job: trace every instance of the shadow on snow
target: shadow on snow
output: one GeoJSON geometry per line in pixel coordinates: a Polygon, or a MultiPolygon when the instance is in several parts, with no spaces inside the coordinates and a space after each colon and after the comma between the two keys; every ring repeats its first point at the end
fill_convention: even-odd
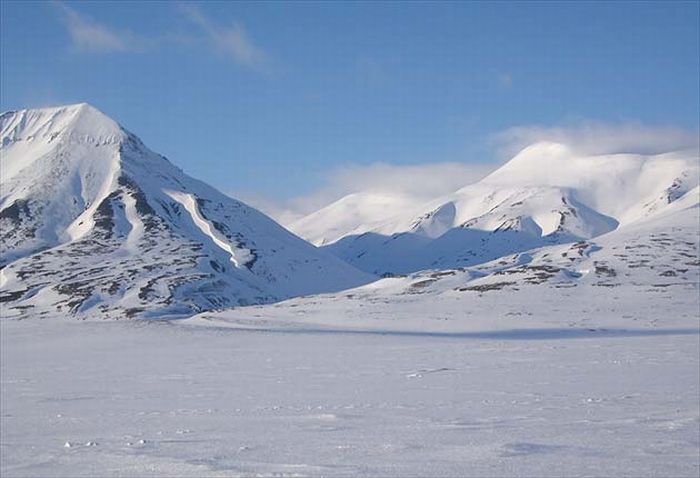
{"type": "Polygon", "coordinates": [[[566,339],[646,337],[688,335],[700,335],[700,329],[694,328],[640,329],[604,328],[549,328],[527,329],[513,329],[493,331],[456,332],[424,331],[402,331],[362,329],[302,328],[257,328],[211,327],[221,331],[259,333],[289,334],[330,335],[361,335],[407,337],[427,337],[457,339],[514,340],[543,340],[566,339]]]}

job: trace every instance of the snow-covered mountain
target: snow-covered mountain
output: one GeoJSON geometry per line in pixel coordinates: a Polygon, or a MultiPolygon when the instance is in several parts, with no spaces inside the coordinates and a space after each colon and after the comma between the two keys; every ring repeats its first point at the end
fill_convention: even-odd
{"type": "MultiPolygon", "coordinates": [[[[331,243],[327,242],[324,248],[359,268],[372,273],[408,273],[426,269],[449,269],[482,263],[510,254],[548,245],[569,243],[592,238],[658,215],[698,185],[698,156],[696,151],[653,155],[621,154],[597,156],[579,156],[563,145],[554,143],[537,143],[525,149],[510,161],[482,180],[424,206],[419,211],[409,210],[379,224],[373,223],[355,225],[353,230],[331,243]]],[[[343,209],[336,206],[342,201],[301,220],[305,227],[295,229],[311,240],[337,237],[337,223],[343,223],[343,209]],[[329,209],[342,217],[328,214],[329,209]]]]}
{"type": "Polygon", "coordinates": [[[367,282],[372,278],[295,236],[263,214],[184,174],[165,158],[151,151],[135,136],[89,104],[80,104],[61,107],[7,112],[0,116],[2,143],[0,147],[0,299],[3,303],[3,315],[42,315],[55,311],[111,317],[188,314],[197,311],[244,304],[269,302],[298,295],[343,289],[367,282]]]}
{"type": "Polygon", "coordinates": [[[553,290],[578,287],[578,293],[593,297],[596,293],[591,291],[606,289],[614,290],[618,296],[634,294],[641,295],[649,294],[670,296],[672,291],[686,291],[696,297],[700,272],[700,187],[696,186],[681,198],[664,208],[663,212],[620,228],[592,239],[582,240],[572,243],[552,245],[500,257],[495,260],[469,267],[445,271],[423,271],[401,278],[367,286],[371,289],[405,293],[450,293],[475,292],[481,294],[502,290],[508,291],[529,290],[533,301],[543,292],[535,285],[553,290]]]}
{"type": "Polygon", "coordinates": [[[584,331],[593,324],[605,327],[668,327],[672,324],[698,328],[698,288],[700,284],[700,187],[696,186],[660,213],[594,238],[571,243],[549,245],[500,257],[492,261],[455,269],[425,270],[402,276],[387,278],[344,292],[291,299],[282,303],[205,313],[187,321],[207,326],[261,329],[279,327],[285,330],[343,330],[394,332],[422,335],[476,332],[475,337],[485,330],[503,330],[511,332],[533,326],[584,331]]]}
{"type": "Polygon", "coordinates": [[[291,231],[318,246],[331,244],[346,236],[362,234],[381,226],[384,222],[391,218],[422,206],[422,203],[407,195],[398,193],[383,193],[370,191],[353,193],[343,197],[336,201],[294,222],[288,226],[291,231]]]}

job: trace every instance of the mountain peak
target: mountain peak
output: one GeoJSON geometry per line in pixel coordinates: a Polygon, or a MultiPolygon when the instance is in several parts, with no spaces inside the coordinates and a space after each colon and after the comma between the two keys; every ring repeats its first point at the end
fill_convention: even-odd
{"type": "Polygon", "coordinates": [[[11,143],[22,141],[47,143],[60,139],[73,142],[110,143],[117,142],[126,135],[122,127],[108,116],[88,103],[80,103],[70,105],[33,109],[26,109],[7,112],[0,115],[0,129],[3,147],[11,143]]]}
{"type": "Polygon", "coordinates": [[[587,240],[670,211],[669,206],[697,186],[699,172],[697,154],[681,152],[652,155],[624,153],[589,155],[558,142],[538,142],[526,148],[482,180],[464,187],[450,195],[439,198],[415,209],[400,211],[393,216],[372,202],[361,202],[352,197],[340,200],[328,207],[293,223],[293,230],[361,269],[375,273],[407,273],[429,268],[459,268],[494,259],[501,256],[551,244],[587,240]],[[377,216],[359,223],[355,218],[365,219],[378,209],[377,216]]]}
{"type": "Polygon", "coordinates": [[[0,116],[2,136],[0,188],[0,301],[13,302],[12,313],[36,315],[56,309],[78,314],[117,317],[150,314],[179,314],[231,305],[268,302],[303,294],[353,287],[372,279],[334,257],[319,251],[257,211],[188,176],[102,112],[87,103],[10,112],[0,116]]]}
{"type": "MultiPolygon", "coordinates": [[[[64,163],[70,158],[83,158],[83,163],[93,163],[104,154],[63,154],[76,148],[94,148],[120,144],[130,136],[119,124],[96,108],[86,103],[79,103],[70,105],[33,109],[26,109],[7,112],[0,115],[0,151],[2,151],[2,167],[1,178],[3,182],[16,179],[21,172],[26,173],[33,169],[45,170],[57,167],[56,160],[64,163]]],[[[112,154],[110,160],[117,160],[112,154]]]]}

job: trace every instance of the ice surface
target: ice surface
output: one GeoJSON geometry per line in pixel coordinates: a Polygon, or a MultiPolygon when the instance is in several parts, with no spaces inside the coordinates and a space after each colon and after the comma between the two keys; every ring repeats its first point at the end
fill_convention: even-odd
{"type": "Polygon", "coordinates": [[[697,476],[699,469],[699,345],[697,289],[675,289],[627,298],[604,288],[603,294],[579,299],[573,293],[522,293],[464,294],[461,300],[417,298],[392,302],[342,297],[297,300],[272,306],[238,309],[239,313],[180,321],[80,322],[63,318],[0,322],[2,354],[1,420],[2,476],[604,476],[697,476]]]}

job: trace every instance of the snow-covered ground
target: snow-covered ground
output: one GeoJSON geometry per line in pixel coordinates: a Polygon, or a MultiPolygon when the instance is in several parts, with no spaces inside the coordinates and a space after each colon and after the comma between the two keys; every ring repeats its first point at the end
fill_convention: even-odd
{"type": "Polygon", "coordinates": [[[340,200],[306,221],[321,241],[342,238],[324,248],[349,247],[340,256],[370,272],[408,273],[378,280],[301,240],[258,212],[189,177],[93,107],[78,105],[0,115],[3,130],[0,211],[0,458],[0,476],[625,476],[697,476],[700,472],[700,208],[697,154],[576,158],[556,144],[530,148],[484,180],[375,230],[374,226],[399,203],[393,198],[362,196],[340,200]],[[541,177],[536,161],[549,154],[547,176],[541,177]]]}
{"type": "Polygon", "coordinates": [[[618,288],[559,289],[543,285],[507,292],[464,293],[451,296],[405,294],[393,301],[350,294],[302,298],[269,306],[249,307],[177,321],[78,321],[74,319],[0,320],[2,360],[2,476],[542,476],[697,476],[700,469],[698,286],[688,284],[652,292],[626,293],[618,288]]]}

